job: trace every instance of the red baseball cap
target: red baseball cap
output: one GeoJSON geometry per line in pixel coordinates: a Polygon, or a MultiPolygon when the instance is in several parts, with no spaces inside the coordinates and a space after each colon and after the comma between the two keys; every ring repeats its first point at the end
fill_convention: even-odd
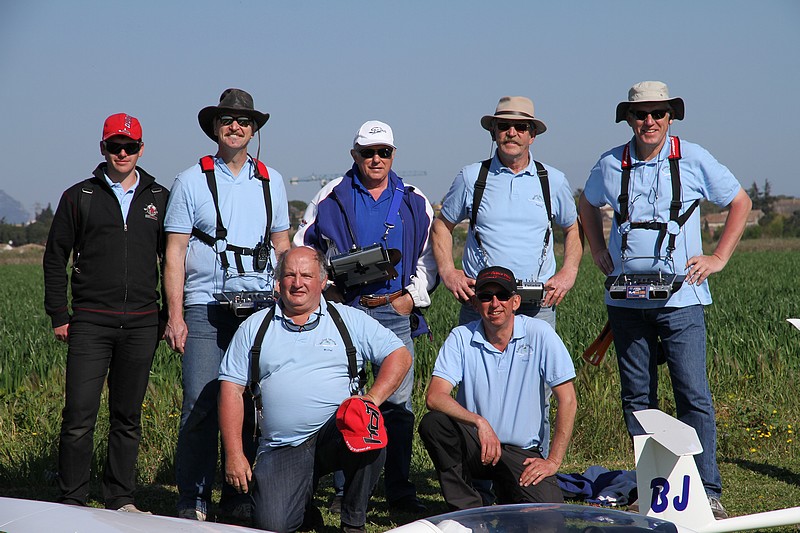
{"type": "Polygon", "coordinates": [[[133,140],[138,141],[142,139],[142,128],[137,118],[124,113],[118,113],[108,117],[104,123],[102,140],[104,141],[113,136],[118,135],[125,136],[133,140]]]}
{"type": "Polygon", "coordinates": [[[346,444],[352,452],[362,452],[384,448],[388,442],[388,437],[380,410],[373,403],[358,397],[350,397],[341,404],[336,413],[336,425],[342,434],[346,444]]]}

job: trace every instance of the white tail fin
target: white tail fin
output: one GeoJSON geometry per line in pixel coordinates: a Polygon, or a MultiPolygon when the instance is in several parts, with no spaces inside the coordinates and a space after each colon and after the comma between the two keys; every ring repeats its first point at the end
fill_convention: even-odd
{"type": "Polygon", "coordinates": [[[667,520],[694,531],[707,533],[738,531],[795,524],[800,523],[800,507],[719,520],[715,520],[712,512],[693,456],[702,452],[702,447],[693,428],[658,410],[644,410],[633,413],[648,435],[634,436],[634,442],[640,514],[667,520]]]}
{"type": "Polygon", "coordinates": [[[800,319],[791,318],[786,320],[791,323],[793,325],[799,330],[800,330],[800,319]]]}

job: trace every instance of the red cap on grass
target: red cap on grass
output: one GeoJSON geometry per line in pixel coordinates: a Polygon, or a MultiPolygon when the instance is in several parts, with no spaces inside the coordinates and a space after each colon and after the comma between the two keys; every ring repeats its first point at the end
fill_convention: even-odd
{"type": "Polygon", "coordinates": [[[380,410],[372,403],[357,397],[351,397],[344,401],[337,410],[336,417],[336,425],[342,434],[345,442],[349,449],[354,452],[361,452],[380,449],[386,446],[388,442],[388,438],[380,410]]]}

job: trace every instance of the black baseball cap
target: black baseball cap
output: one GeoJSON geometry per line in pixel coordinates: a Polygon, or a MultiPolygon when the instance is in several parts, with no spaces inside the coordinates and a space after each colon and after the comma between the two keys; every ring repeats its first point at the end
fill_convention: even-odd
{"type": "Polygon", "coordinates": [[[512,271],[504,267],[498,266],[491,266],[480,271],[476,279],[475,292],[479,291],[488,284],[493,283],[500,285],[504,289],[512,293],[516,291],[516,279],[512,271]]]}

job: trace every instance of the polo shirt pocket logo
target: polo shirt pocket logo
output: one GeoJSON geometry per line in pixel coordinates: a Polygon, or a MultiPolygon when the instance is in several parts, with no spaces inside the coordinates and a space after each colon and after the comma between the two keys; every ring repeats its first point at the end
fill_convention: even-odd
{"type": "Polygon", "coordinates": [[[333,351],[337,345],[336,341],[330,338],[324,338],[316,345],[324,350],[322,351],[333,351]]]}
{"type": "Polygon", "coordinates": [[[527,361],[531,359],[532,350],[531,346],[527,344],[523,344],[518,347],[516,351],[516,355],[523,361],[527,361]]]}
{"type": "Polygon", "coordinates": [[[545,203],[543,197],[538,194],[533,197],[529,199],[529,201],[535,204],[539,207],[544,207],[545,203]]]}

